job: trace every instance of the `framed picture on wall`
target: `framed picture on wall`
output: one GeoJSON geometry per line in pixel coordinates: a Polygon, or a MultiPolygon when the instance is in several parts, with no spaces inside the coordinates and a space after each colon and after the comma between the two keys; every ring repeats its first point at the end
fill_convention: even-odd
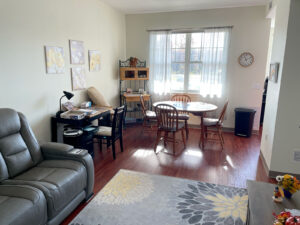
{"type": "Polygon", "coordinates": [[[279,63],[273,63],[270,65],[270,69],[269,80],[275,83],[277,83],[278,79],[279,63]]]}
{"type": "Polygon", "coordinates": [[[94,50],[90,50],[88,51],[89,55],[89,68],[90,72],[95,72],[100,71],[100,51],[94,50]]]}
{"type": "Polygon", "coordinates": [[[70,48],[71,64],[83,64],[85,63],[84,48],[83,41],[70,40],[70,48]]]}
{"type": "Polygon", "coordinates": [[[77,90],[81,90],[86,88],[86,77],[84,68],[80,67],[73,67],[72,69],[71,67],[72,77],[72,89],[73,91],[77,90]]]}
{"type": "Polygon", "coordinates": [[[49,46],[45,46],[46,67],[46,72],[49,74],[61,74],[65,73],[65,66],[64,51],[62,47],[49,46]]]}

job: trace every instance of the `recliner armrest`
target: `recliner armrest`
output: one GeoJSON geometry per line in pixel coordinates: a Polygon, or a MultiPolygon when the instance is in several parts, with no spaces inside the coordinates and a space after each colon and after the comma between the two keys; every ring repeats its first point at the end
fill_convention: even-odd
{"type": "Polygon", "coordinates": [[[45,159],[49,159],[51,160],[55,159],[68,160],[72,160],[80,162],[84,165],[87,171],[87,186],[86,190],[87,194],[86,199],[90,198],[93,194],[94,180],[94,166],[92,158],[88,152],[87,150],[81,149],[77,149],[70,145],[58,143],[50,142],[49,142],[42,145],[41,146],[41,150],[43,155],[45,159]]]}

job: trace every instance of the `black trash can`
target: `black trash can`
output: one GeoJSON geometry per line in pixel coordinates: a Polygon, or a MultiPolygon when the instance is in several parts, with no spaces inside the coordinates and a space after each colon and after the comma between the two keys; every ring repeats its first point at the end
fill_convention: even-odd
{"type": "Polygon", "coordinates": [[[252,135],[253,125],[253,124],[256,111],[257,110],[245,108],[236,108],[235,111],[235,134],[236,136],[249,137],[252,135]]]}

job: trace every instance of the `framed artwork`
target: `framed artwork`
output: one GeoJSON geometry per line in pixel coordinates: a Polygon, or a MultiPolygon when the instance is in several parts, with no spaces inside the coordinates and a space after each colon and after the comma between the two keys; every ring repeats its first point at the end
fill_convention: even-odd
{"type": "Polygon", "coordinates": [[[85,63],[84,52],[84,48],[83,41],[80,41],[70,40],[70,48],[71,64],[83,64],[85,63]]]}
{"type": "Polygon", "coordinates": [[[80,67],[73,67],[72,69],[71,67],[72,79],[72,90],[81,90],[86,88],[86,77],[84,68],[80,67]]]}
{"type": "Polygon", "coordinates": [[[45,46],[45,52],[46,68],[46,72],[49,74],[61,74],[65,73],[65,66],[64,51],[62,47],[49,46],[45,46]]]}
{"type": "Polygon", "coordinates": [[[100,52],[96,50],[89,50],[89,68],[90,72],[95,72],[100,71],[100,52]]]}
{"type": "Polygon", "coordinates": [[[279,63],[274,63],[270,65],[270,69],[269,80],[274,82],[277,83],[278,79],[279,63]]]}

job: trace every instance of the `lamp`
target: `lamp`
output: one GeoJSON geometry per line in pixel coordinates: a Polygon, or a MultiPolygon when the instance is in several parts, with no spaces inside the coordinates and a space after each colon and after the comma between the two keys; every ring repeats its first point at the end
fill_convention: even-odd
{"type": "Polygon", "coordinates": [[[56,113],[56,117],[60,117],[60,114],[63,112],[61,106],[61,101],[63,97],[66,97],[69,101],[74,95],[74,94],[70,92],[64,91],[63,90],[64,95],[60,98],[59,102],[60,110],[56,113]]]}

